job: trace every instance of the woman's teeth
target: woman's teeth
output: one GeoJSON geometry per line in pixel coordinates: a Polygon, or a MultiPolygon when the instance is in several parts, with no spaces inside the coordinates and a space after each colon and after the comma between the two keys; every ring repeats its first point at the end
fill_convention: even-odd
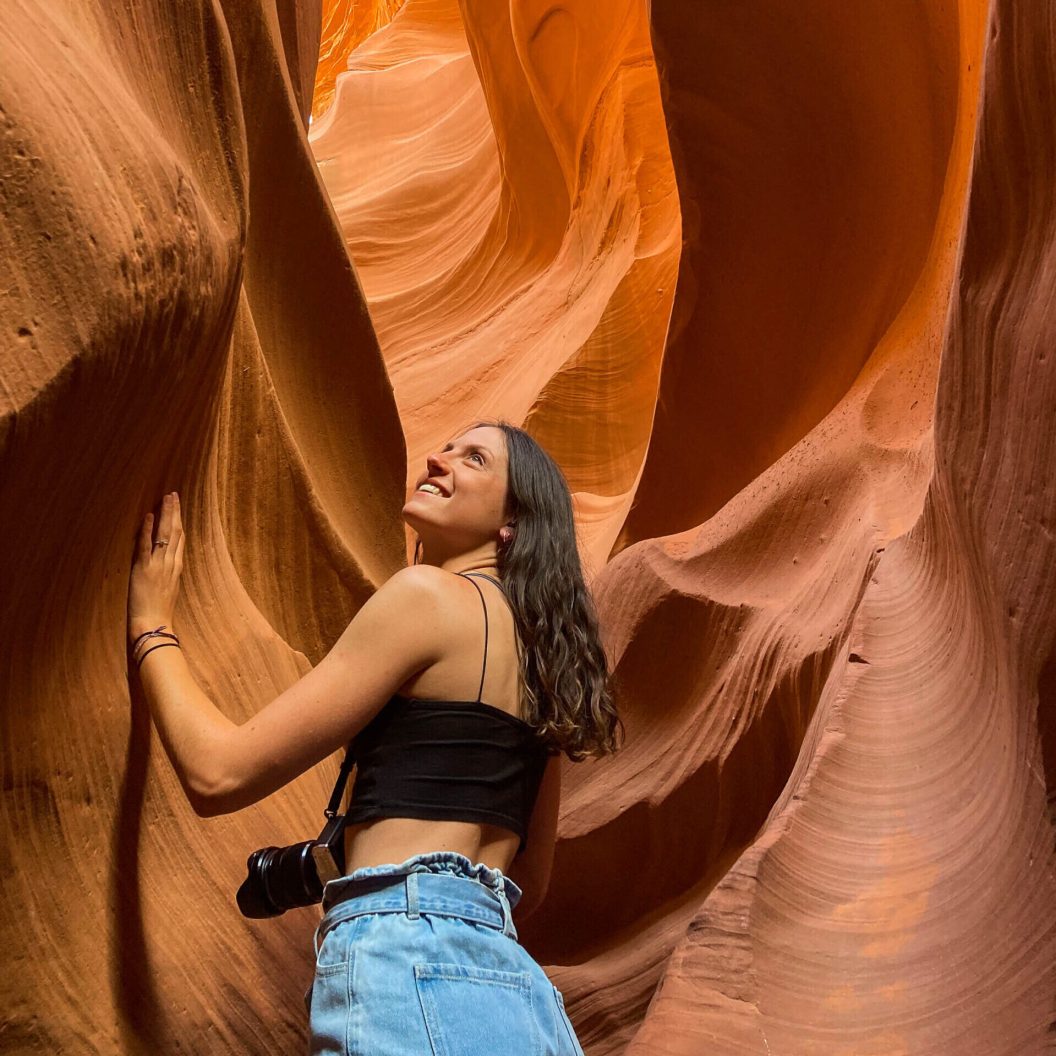
{"type": "Polygon", "coordinates": [[[426,492],[438,495],[442,495],[442,493],[436,485],[426,483],[419,486],[417,490],[426,492]]]}

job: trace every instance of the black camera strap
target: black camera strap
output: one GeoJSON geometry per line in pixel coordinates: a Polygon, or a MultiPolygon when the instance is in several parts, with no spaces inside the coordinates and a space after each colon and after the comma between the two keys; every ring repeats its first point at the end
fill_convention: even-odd
{"type": "Polygon", "coordinates": [[[351,743],[346,749],[344,758],[331,796],[327,807],[324,812],[326,817],[332,819],[337,815],[348,779],[355,762],[355,755],[351,743]]]}
{"type": "Polygon", "coordinates": [[[354,746],[351,742],[347,749],[329,802],[324,812],[327,822],[318,838],[312,842],[311,853],[319,880],[324,884],[339,877],[344,871],[345,854],[343,833],[347,824],[346,815],[338,813],[351,770],[355,764],[354,746]]]}

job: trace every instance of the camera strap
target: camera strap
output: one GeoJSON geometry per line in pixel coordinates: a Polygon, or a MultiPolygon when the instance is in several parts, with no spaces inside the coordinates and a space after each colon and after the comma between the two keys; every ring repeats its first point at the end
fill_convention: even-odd
{"type": "Polygon", "coordinates": [[[328,820],[317,840],[313,841],[310,850],[319,880],[324,884],[341,876],[344,870],[345,856],[343,842],[343,835],[346,824],[346,815],[338,813],[350,773],[355,763],[354,745],[350,743],[347,749],[329,802],[324,812],[328,820]]]}
{"type": "Polygon", "coordinates": [[[337,814],[351,770],[355,764],[355,755],[351,743],[346,749],[344,758],[341,765],[340,771],[327,807],[324,812],[327,818],[333,819],[337,814]]]}

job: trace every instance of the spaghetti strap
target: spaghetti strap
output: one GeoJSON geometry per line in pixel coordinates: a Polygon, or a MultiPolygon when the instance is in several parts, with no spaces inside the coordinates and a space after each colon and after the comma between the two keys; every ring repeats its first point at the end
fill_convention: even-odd
{"type": "Polygon", "coordinates": [[[499,588],[505,596],[505,589],[499,579],[486,573],[480,572],[471,572],[462,574],[467,577],[479,577],[487,580],[499,588]]]}
{"type": "Polygon", "coordinates": [[[489,579],[493,578],[482,573],[474,574],[467,573],[465,574],[459,573],[459,575],[470,580],[477,591],[481,601],[484,613],[484,652],[480,685],[478,690],[477,703],[481,702],[486,670],[489,631],[488,622],[488,616],[486,602],[482,591],[478,584],[472,581],[474,575],[481,575],[489,579]]]}
{"type": "Polygon", "coordinates": [[[506,589],[500,580],[488,574],[481,572],[471,572],[467,573],[458,573],[465,577],[478,577],[486,579],[498,588],[508,608],[513,611],[506,589]]]}

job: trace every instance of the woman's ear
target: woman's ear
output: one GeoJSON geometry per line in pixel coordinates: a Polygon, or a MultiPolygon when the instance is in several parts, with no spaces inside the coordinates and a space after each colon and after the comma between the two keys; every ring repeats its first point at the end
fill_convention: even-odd
{"type": "Polygon", "coordinates": [[[502,527],[499,531],[499,537],[501,545],[508,546],[512,543],[515,533],[515,526],[511,524],[502,527]]]}

